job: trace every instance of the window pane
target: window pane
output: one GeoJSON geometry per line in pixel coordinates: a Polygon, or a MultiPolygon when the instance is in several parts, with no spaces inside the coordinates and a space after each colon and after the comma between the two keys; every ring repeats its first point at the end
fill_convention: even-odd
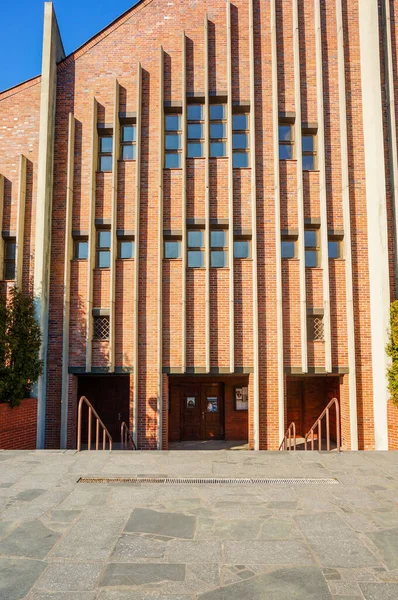
{"type": "Polygon", "coordinates": [[[16,256],[16,243],[13,241],[7,241],[9,242],[5,242],[5,253],[4,255],[6,259],[15,260],[16,256]]]}
{"type": "Polygon", "coordinates": [[[88,242],[86,241],[79,241],[75,243],[75,259],[87,259],[88,257],[88,242]]]}
{"type": "Polygon", "coordinates": [[[305,266],[308,267],[317,267],[318,265],[317,255],[317,251],[311,250],[306,250],[305,253],[305,266]]]}
{"type": "Polygon", "coordinates": [[[175,259],[180,258],[180,248],[181,244],[180,241],[166,241],[165,244],[165,258],[170,259],[175,259]]]}
{"type": "Polygon", "coordinates": [[[288,160],[293,158],[293,151],[292,153],[293,148],[292,145],[288,144],[280,144],[279,147],[279,158],[282,160],[288,160]]]}
{"type": "Polygon", "coordinates": [[[203,144],[201,143],[188,143],[188,150],[187,154],[188,158],[203,157],[203,144]]]}
{"type": "Polygon", "coordinates": [[[134,126],[124,126],[122,129],[122,141],[125,142],[132,142],[136,141],[136,127],[134,126]]]}
{"type": "Polygon", "coordinates": [[[223,142],[212,142],[210,145],[210,156],[213,157],[222,157],[226,156],[226,144],[223,142]]]}
{"type": "Polygon", "coordinates": [[[104,230],[102,231],[98,231],[98,247],[103,248],[110,248],[111,244],[111,232],[108,230],[104,230]]]}
{"type": "Polygon", "coordinates": [[[97,252],[97,267],[102,268],[109,268],[110,266],[110,251],[104,251],[102,250],[97,252]]]}
{"type": "Polygon", "coordinates": [[[314,170],[315,166],[314,165],[314,155],[303,155],[302,160],[303,170],[314,170]]]}
{"type": "Polygon", "coordinates": [[[179,135],[172,135],[168,134],[167,136],[166,134],[166,150],[177,150],[181,148],[181,136],[179,135]]]}
{"type": "Polygon", "coordinates": [[[210,119],[213,120],[221,120],[225,118],[225,105],[210,105],[210,119]]]}
{"type": "Polygon", "coordinates": [[[188,120],[202,120],[202,111],[203,109],[202,105],[188,105],[188,110],[187,112],[188,120]]]}
{"type": "Polygon", "coordinates": [[[234,244],[234,257],[237,258],[241,259],[245,259],[250,257],[250,246],[249,241],[235,241],[234,244]]]}
{"type": "Polygon", "coordinates": [[[281,245],[281,254],[282,258],[288,258],[286,259],[294,258],[295,256],[295,243],[294,241],[282,240],[281,245]]]}
{"type": "Polygon", "coordinates": [[[4,267],[4,279],[7,280],[14,280],[15,278],[15,262],[5,262],[4,267]]]}
{"type": "Polygon", "coordinates": [[[199,268],[204,266],[204,252],[202,251],[188,251],[188,267],[195,267],[199,268]]]}
{"type": "Polygon", "coordinates": [[[165,168],[172,168],[170,169],[176,168],[180,168],[181,161],[180,156],[182,156],[178,153],[167,153],[165,156],[165,168]]]}
{"type": "Polygon", "coordinates": [[[305,247],[313,248],[317,246],[317,232],[314,230],[306,230],[305,233],[305,247]]]}
{"type": "Polygon", "coordinates": [[[199,139],[203,138],[203,125],[201,124],[189,124],[188,127],[188,139],[199,139]]]}
{"type": "Polygon", "coordinates": [[[227,265],[227,253],[224,251],[212,251],[211,254],[211,267],[219,268],[226,267],[227,265]]]}
{"type": "Polygon", "coordinates": [[[233,129],[236,130],[247,130],[248,128],[248,116],[244,114],[241,114],[237,115],[233,115],[233,129]]]}
{"type": "Polygon", "coordinates": [[[134,145],[124,145],[123,148],[123,160],[135,160],[136,158],[136,146],[134,145]]]}
{"type": "Polygon", "coordinates": [[[180,116],[178,115],[166,115],[165,120],[165,127],[166,131],[175,131],[180,130],[180,116]]]}
{"type": "Polygon", "coordinates": [[[101,156],[100,159],[100,171],[103,172],[111,172],[112,170],[112,156],[101,156]]]}
{"type": "Polygon", "coordinates": [[[233,167],[236,168],[244,168],[249,166],[249,156],[247,152],[234,152],[233,155],[233,167]]]}
{"type": "Polygon", "coordinates": [[[314,137],[312,136],[303,136],[302,139],[302,148],[303,152],[312,152],[314,149],[314,137]]]}
{"type": "Polygon", "coordinates": [[[226,125],[222,123],[214,123],[210,125],[210,137],[213,139],[222,139],[226,137],[226,125]]]}
{"type": "Polygon", "coordinates": [[[236,149],[247,149],[248,147],[248,135],[246,134],[242,134],[238,133],[240,134],[233,134],[233,148],[236,149]]]}
{"type": "Polygon", "coordinates": [[[226,246],[226,236],[225,231],[211,231],[211,247],[221,247],[221,248],[226,246]]]}
{"type": "Polygon", "coordinates": [[[125,241],[121,241],[119,244],[119,258],[122,259],[130,259],[134,257],[134,242],[131,240],[127,240],[125,241]]]}
{"type": "Polygon", "coordinates": [[[292,139],[292,126],[290,125],[280,125],[279,128],[279,140],[282,141],[291,141],[292,139]]]}
{"type": "Polygon", "coordinates": [[[329,241],[328,244],[328,248],[329,258],[335,259],[340,258],[340,242],[338,241],[329,241]]]}
{"type": "Polygon", "coordinates": [[[113,142],[113,138],[111,137],[101,137],[100,140],[100,149],[102,153],[107,153],[112,152],[113,142]]]}
{"type": "Polygon", "coordinates": [[[199,248],[203,247],[203,231],[201,230],[196,230],[198,231],[190,230],[192,231],[188,231],[188,247],[191,248],[199,248]]]}

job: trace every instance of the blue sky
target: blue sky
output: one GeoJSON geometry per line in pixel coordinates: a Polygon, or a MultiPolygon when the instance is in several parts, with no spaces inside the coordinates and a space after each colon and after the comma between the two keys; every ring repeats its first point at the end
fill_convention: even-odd
{"type": "MultiPolygon", "coordinates": [[[[44,0],[2,0],[0,26],[0,91],[7,89],[21,82],[39,74],[41,69],[41,58],[44,4],[44,0]]],[[[66,53],[69,54],[137,2],[137,0],[53,0],[66,53]]]]}

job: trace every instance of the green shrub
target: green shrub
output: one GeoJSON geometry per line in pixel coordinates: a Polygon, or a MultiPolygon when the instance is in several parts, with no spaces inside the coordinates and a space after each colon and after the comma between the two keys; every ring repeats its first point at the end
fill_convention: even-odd
{"type": "Polygon", "coordinates": [[[38,379],[42,373],[43,366],[39,356],[41,343],[41,334],[39,326],[35,318],[33,297],[24,295],[16,288],[12,288],[7,300],[3,294],[0,295],[0,402],[6,402],[13,406],[17,406],[23,398],[29,397],[31,387],[38,379]]]}
{"type": "Polygon", "coordinates": [[[390,322],[389,343],[387,344],[386,351],[388,355],[392,360],[391,365],[387,371],[390,394],[394,405],[398,406],[398,300],[391,303],[390,310],[390,322]]]}

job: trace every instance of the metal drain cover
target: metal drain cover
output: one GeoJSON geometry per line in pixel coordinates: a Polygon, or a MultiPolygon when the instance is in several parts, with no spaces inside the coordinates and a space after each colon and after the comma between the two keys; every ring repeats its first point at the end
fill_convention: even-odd
{"type": "Polygon", "coordinates": [[[184,477],[180,478],[166,477],[162,478],[156,477],[152,478],[148,477],[81,477],[77,483],[102,484],[141,484],[192,485],[274,485],[295,485],[299,486],[306,485],[334,485],[340,482],[335,478],[199,478],[194,478],[184,477]]]}

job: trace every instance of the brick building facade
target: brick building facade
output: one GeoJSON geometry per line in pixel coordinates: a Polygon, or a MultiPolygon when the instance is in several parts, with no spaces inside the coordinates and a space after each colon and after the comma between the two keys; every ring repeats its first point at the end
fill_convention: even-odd
{"type": "Polygon", "coordinates": [[[398,170],[397,136],[398,4],[389,0],[173,0],[142,0],[70,56],[65,57],[52,3],[45,3],[42,75],[0,94],[0,201],[2,285],[34,290],[43,336],[44,374],[38,384],[38,447],[76,447],[77,398],[84,394],[93,402],[112,435],[117,437],[121,422],[127,422],[140,449],[167,448],[170,442],[188,439],[248,440],[252,449],[277,449],[291,419],[303,435],[333,396],[340,400],[343,449],[397,449],[398,410],[388,404],[385,351],[390,300],[396,298],[398,170]]]}

